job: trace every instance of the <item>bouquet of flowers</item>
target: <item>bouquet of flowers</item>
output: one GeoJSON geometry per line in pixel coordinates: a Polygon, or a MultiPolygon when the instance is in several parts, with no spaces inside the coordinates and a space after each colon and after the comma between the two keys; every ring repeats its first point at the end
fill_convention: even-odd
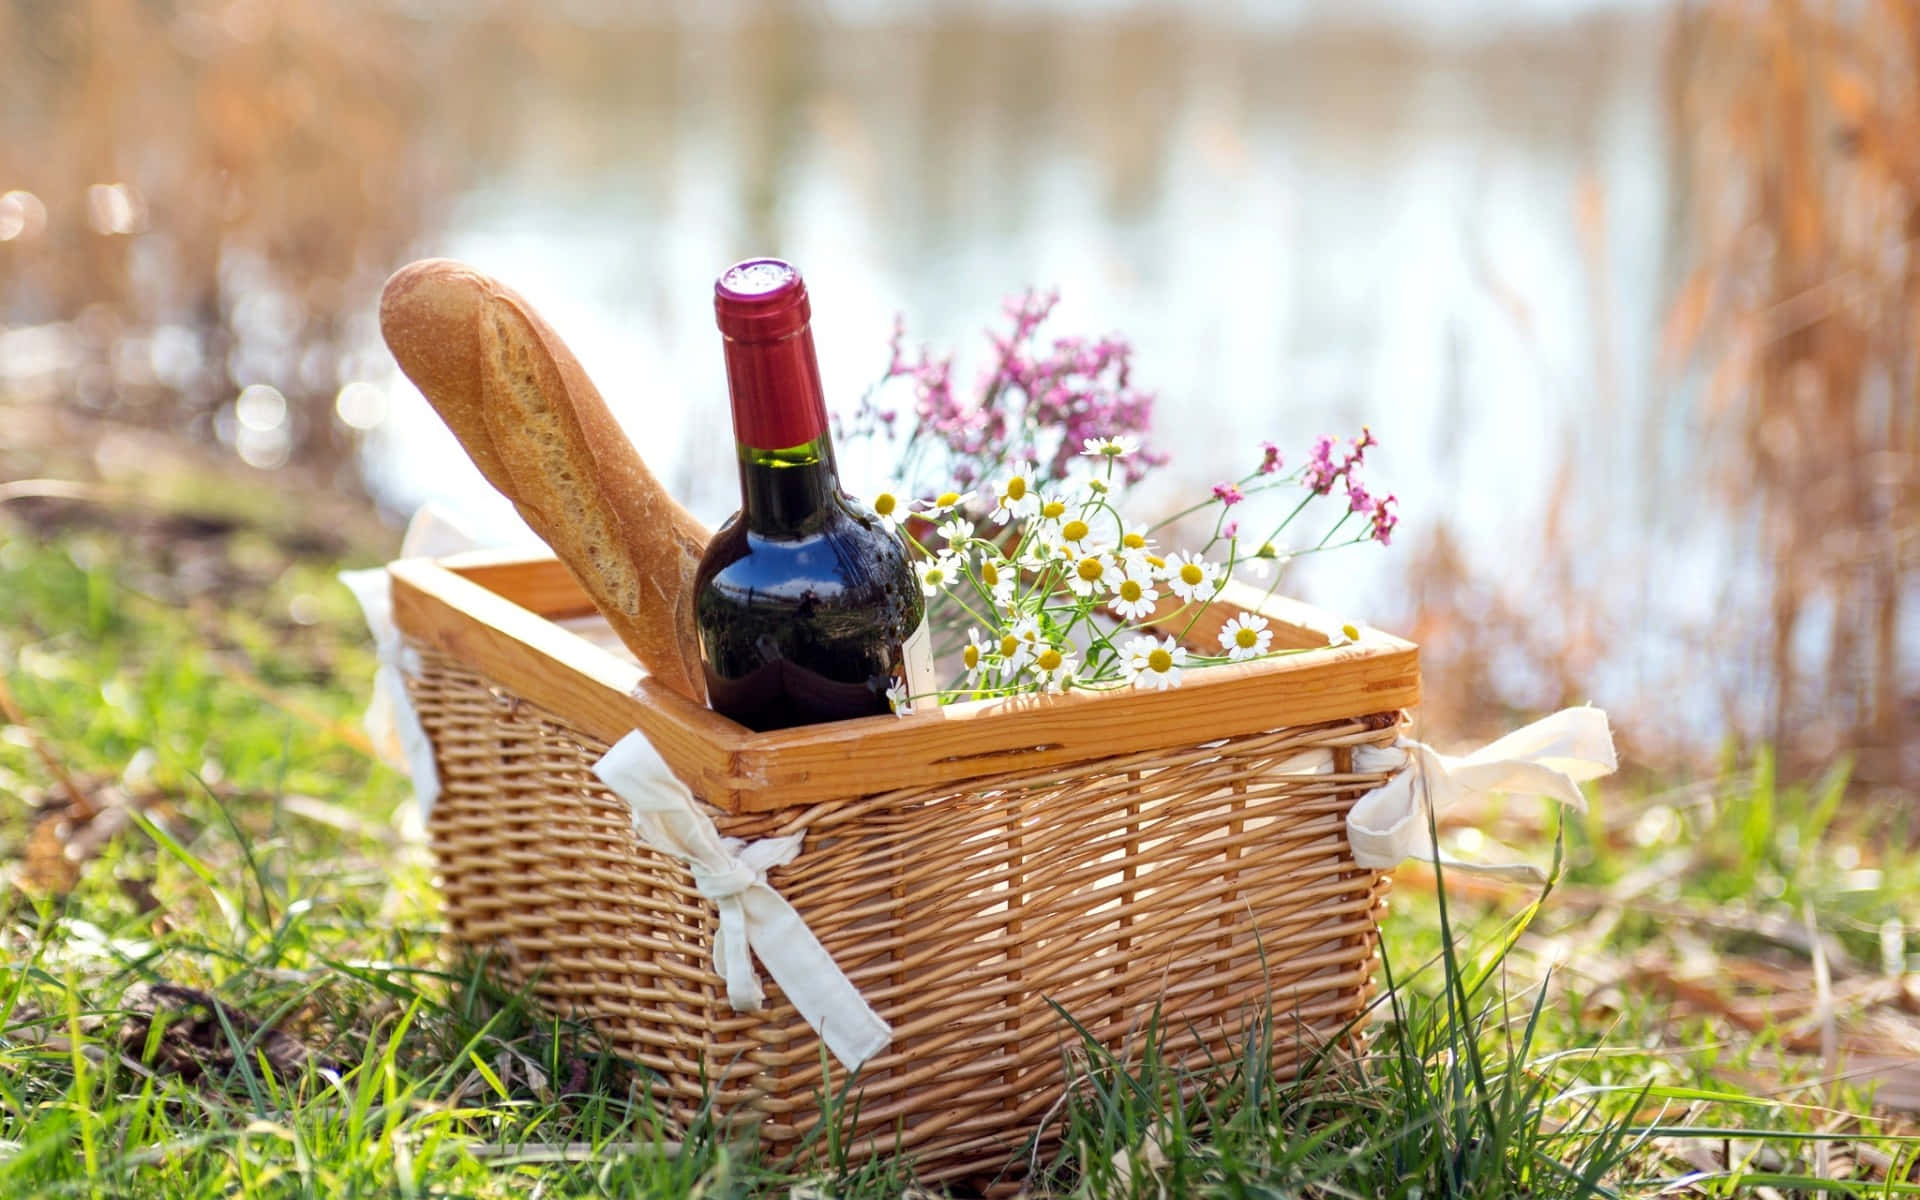
{"type": "Polygon", "coordinates": [[[1371,541],[1389,543],[1398,520],[1394,495],[1373,495],[1359,475],[1374,439],[1369,429],[1350,439],[1320,436],[1300,465],[1289,470],[1279,446],[1267,441],[1247,472],[1153,525],[1137,523],[1122,510],[1125,493],[1167,460],[1146,444],[1154,397],[1131,383],[1132,346],[1120,338],[1059,337],[1044,345],[1039,331],[1057,305],[1057,293],[1028,293],[1007,302],[1008,331],[990,331],[994,363],[973,395],[955,393],[951,358],[903,351],[904,327],[896,322],[888,368],[841,433],[886,442],[899,465],[891,489],[871,498],[875,509],[910,545],[942,655],[959,654],[955,679],[935,696],[892,695],[896,713],[910,712],[914,703],[1081,689],[1177,687],[1184,671],[1296,651],[1273,651],[1266,620],[1253,612],[1237,616],[1220,629],[1218,654],[1191,652],[1183,642],[1199,615],[1237,575],[1272,576],[1289,559],[1371,541]],[[1300,493],[1285,516],[1258,538],[1245,537],[1233,510],[1251,495],[1285,488],[1300,493]],[[1211,535],[1196,547],[1165,549],[1158,536],[1167,526],[1202,511],[1212,512],[1211,535]],[[1292,531],[1312,508],[1334,509],[1318,539],[1295,541],[1292,531]],[[910,395],[910,421],[886,401],[904,388],[910,395]]]}

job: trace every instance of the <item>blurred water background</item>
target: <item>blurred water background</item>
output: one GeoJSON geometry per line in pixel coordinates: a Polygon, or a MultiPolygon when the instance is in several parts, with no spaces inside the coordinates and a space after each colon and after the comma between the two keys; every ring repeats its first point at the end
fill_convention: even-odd
{"type": "MultiPolygon", "coordinates": [[[[505,540],[516,524],[384,354],[373,318],[380,281],[402,261],[435,253],[464,259],[516,286],[566,336],[660,473],[696,511],[717,522],[737,499],[710,282],[725,264],[754,253],[788,256],[807,272],[828,391],[848,407],[883,368],[894,314],[973,377],[1002,298],[1033,285],[1060,289],[1055,333],[1125,333],[1137,346],[1136,379],[1159,392],[1158,442],[1175,456],[1148,508],[1247,469],[1268,437],[1299,456],[1318,433],[1376,432],[1372,486],[1397,492],[1405,515],[1393,548],[1363,547],[1294,569],[1291,591],[1422,642],[1429,732],[1442,739],[1499,731],[1521,715],[1590,699],[1613,710],[1635,756],[1663,763],[1764,739],[1805,767],[1850,754],[1869,784],[1920,778],[1920,584],[1916,583],[1915,267],[1920,39],[1902,5],[1417,2],[1162,5],[1100,1],[501,4],[10,0],[0,13],[0,415],[55,411],[97,442],[100,471],[128,470],[126,426],[214,443],[293,486],[367,492],[396,519],[434,499],[505,540]]],[[[857,487],[875,484],[887,465],[850,447],[845,464],[857,487]]]]}

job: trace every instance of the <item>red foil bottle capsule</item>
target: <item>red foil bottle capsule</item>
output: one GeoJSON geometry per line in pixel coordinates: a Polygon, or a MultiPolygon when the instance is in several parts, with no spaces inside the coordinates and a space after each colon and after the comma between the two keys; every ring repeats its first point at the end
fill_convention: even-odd
{"type": "Polygon", "coordinates": [[[810,326],[811,309],[805,285],[797,270],[779,259],[750,259],[728,269],[715,285],[716,320],[723,337],[736,440],[743,446],[759,449],[778,449],[811,442],[827,431],[825,402],[810,326]]]}

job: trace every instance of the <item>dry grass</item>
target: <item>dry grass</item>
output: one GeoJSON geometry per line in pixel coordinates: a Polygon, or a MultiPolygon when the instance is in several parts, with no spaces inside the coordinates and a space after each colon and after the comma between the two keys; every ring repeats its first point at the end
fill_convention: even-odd
{"type": "Polygon", "coordinates": [[[1920,558],[1920,153],[1920,8],[1900,0],[1781,0],[1757,5],[1728,1],[1688,8],[1680,23],[1674,58],[1676,117],[1684,143],[1686,207],[1696,260],[1676,296],[1664,338],[1670,361],[1705,360],[1700,439],[1713,486],[1756,517],[1755,544],[1767,594],[1767,635],[1753,648],[1755,677],[1768,689],[1762,726],[1747,733],[1771,740],[1795,767],[1816,763],[1846,748],[1858,752],[1863,777],[1914,780],[1920,703],[1901,624],[1914,619],[1920,558]]]}
{"type": "Polygon", "coordinates": [[[257,462],[296,456],[317,467],[338,466],[353,446],[349,431],[331,419],[335,393],[356,372],[350,354],[365,345],[367,330],[355,323],[436,202],[434,154],[415,145],[410,133],[431,78],[398,37],[405,23],[362,5],[306,0],[268,4],[151,4],[130,0],[76,0],[55,5],[0,4],[0,193],[29,195],[24,210],[0,200],[0,317],[46,330],[0,357],[0,383],[12,368],[27,373],[12,385],[132,422],[213,439],[223,406],[246,384],[267,383],[284,392],[292,411],[285,442],[255,447],[257,462]],[[58,369],[29,369],[40,358],[58,369]]]}

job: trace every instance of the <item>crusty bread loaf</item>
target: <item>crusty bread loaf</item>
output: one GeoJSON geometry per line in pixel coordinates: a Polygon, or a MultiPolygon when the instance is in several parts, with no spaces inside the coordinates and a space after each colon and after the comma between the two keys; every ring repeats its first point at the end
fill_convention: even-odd
{"type": "Polygon", "coordinates": [[[620,636],[654,677],[697,701],[704,701],[704,683],[692,615],[694,575],[709,534],[651,475],[571,352],[525,301],[506,286],[456,261],[432,258],[407,265],[391,277],[383,290],[380,314],[383,335],[402,369],[432,403],[489,482],[502,492],[573,573],[620,636]]]}

